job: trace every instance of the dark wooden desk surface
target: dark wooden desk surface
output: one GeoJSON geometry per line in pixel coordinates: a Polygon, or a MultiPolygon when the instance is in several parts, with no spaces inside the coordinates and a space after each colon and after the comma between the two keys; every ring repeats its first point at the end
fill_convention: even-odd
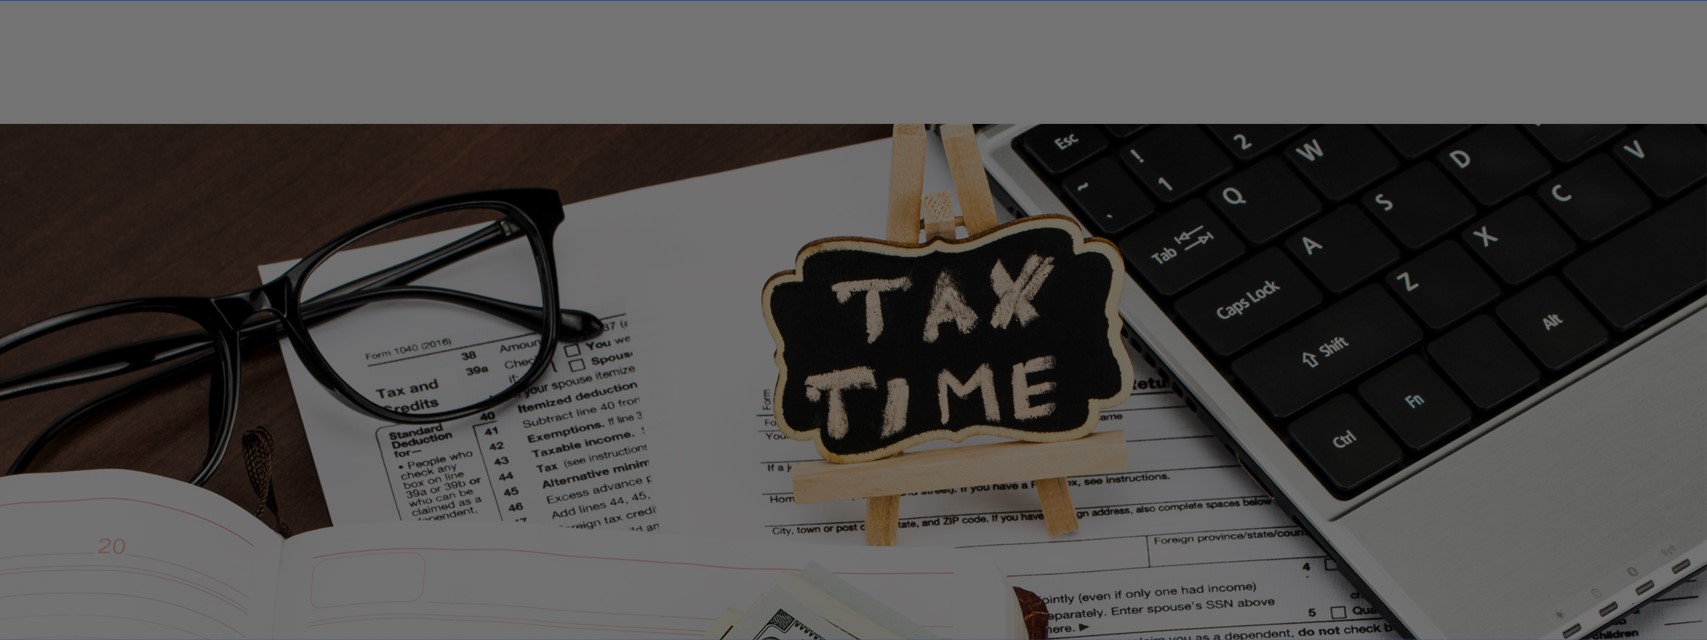
{"type": "MultiPolygon", "coordinates": [[[[889,126],[112,126],[0,127],[0,336],[59,313],[115,299],[156,295],[218,295],[257,286],[256,265],[301,257],[342,231],[395,207],[440,195],[511,185],[557,188],[566,203],[884,137],[889,126]]],[[[282,513],[298,533],[331,524],[277,345],[246,354],[237,433],[265,423],[276,437],[274,473],[282,513]]],[[[198,466],[207,426],[186,411],[155,411],[145,405],[115,412],[49,455],[40,467],[47,470],[119,466],[187,476],[198,466]]],[[[80,388],[0,402],[0,464],[8,464],[33,435],[89,392],[80,388]]],[[[247,508],[256,505],[234,436],[225,463],[207,487],[247,508]]],[[[161,391],[193,406],[206,391],[187,387],[161,391]]],[[[18,372],[0,355],[0,378],[18,372]]]]}

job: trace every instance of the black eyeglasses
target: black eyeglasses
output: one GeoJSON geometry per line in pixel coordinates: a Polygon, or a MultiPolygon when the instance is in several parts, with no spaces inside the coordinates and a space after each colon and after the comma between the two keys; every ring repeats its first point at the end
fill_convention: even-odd
{"type": "Polygon", "coordinates": [[[71,341],[47,352],[87,354],[42,365],[22,362],[29,371],[0,379],[0,401],[164,366],[80,405],[41,431],[17,457],[6,473],[22,473],[53,441],[73,432],[90,417],[165,382],[195,371],[209,372],[207,450],[190,481],[203,485],[220,465],[234,428],[243,352],[287,337],[306,371],[352,409],[379,419],[399,423],[439,423],[490,410],[518,395],[550,369],[554,344],[593,338],[605,329],[596,315],[559,306],[552,237],[564,218],[558,193],[548,189],[509,189],[464,194],[423,202],[394,211],[339,236],[270,281],[250,291],[217,297],[153,297],[108,303],[62,314],[0,338],[0,376],[31,346],[62,339],[71,341]],[[425,379],[421,358],[460,359],[457,380],[425,379]],[[454,261],[469,268],[439,272],[454,261]]]}

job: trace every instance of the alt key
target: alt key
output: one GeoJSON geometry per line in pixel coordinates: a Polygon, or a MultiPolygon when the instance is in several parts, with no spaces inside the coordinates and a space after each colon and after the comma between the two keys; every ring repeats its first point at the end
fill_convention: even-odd
{"type": "Polygon", "coordinates": [[[1556,277],[1548,276],[1499,304],[1496,313],[1504,324],[1511,330],[1545,368],[1558,372],[1606,343],[1609,336],[1608,331],[1556,277]]]}

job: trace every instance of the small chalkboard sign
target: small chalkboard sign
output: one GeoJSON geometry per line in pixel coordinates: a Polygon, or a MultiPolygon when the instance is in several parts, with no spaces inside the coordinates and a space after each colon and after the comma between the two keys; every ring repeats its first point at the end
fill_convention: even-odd
{"type": "Polygon", "coordinates": [[[1100,410],[1120,404],[1132,384],[1131,366],[1120,340],[1121,323],[1117,309],[1122,277],[1120,254],[1107,240],[1084,238],[1075,222],[1062,216],[1039,216],[998,226],[963,240],[935,239],[924,246],[857,238],[831,238],[812,243],[798,252],[795,269],[772,277],[763,288],[763,307],[775,344],[779,372],[773,409],[779,429],[790,438],[815,441],[821,454],[831,462],[861,462],[891,456],[925,441],[987,435],[1036,442],[1053,442],[1083,437],[1097,425],[1100,410]]]}

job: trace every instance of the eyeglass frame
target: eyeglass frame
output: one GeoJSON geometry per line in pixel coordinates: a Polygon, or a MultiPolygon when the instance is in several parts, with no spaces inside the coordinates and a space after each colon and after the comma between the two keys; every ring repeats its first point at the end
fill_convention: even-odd
{"type": "Polygon", "coordinates": [[[197,352],[210,347],[218,361],[209,386],[209,448],[192,483],[204,485],[222,462],[236,423],[244,343],[289,337],[292,348],[312,377],[346,405],[373,418],[408,424],[436,423],[466,417],[501,405],[538,380],[550,368],[551,354],[561,336],[586,341],[606,329],[595,314],[560,307],[553,239],[564,218],[559,195],[552,189],[521,188],[472,192],[415,203],[383,214],[338,236],[268,282],[247,291],[214,297],[164,296],[114,301],[61,314],[0,337],[0,355],[35,339],[90,321],[137,313],[166,313],[194,321],[206,333],[146,340],[100,351],[0,381],[0,400],[129,373],[195,354],[193,358],[142,380],[131,382],[77,408],[37,435],[7,472],[20,473],[50,442],[74,422],[103,405],[201,365],[210,354],[197,352]],[[527,371],[502,390],[477,403],[431,413],[403,413],[369,400],[338,375],[312,339],[308,323],[375,301],[398,298],[435,300],[472,307],[540,331],[540,348],[527,371]],[[503,214],[504,218],[439,249],[302,300],[304,281],[332,255],[371,235],[402,224],[441,213],[479,208],[503,214]],[[507,242],[523,236],[529,243],[542,288],[540,306],[529,306],[449,289],[403,285],[466,256],[507,242]],[[555,321],[544,320],[542,309],[557,309],[555,321]],[[261,322],[250,322],[257,314],[266,314],[261,322]]]}

